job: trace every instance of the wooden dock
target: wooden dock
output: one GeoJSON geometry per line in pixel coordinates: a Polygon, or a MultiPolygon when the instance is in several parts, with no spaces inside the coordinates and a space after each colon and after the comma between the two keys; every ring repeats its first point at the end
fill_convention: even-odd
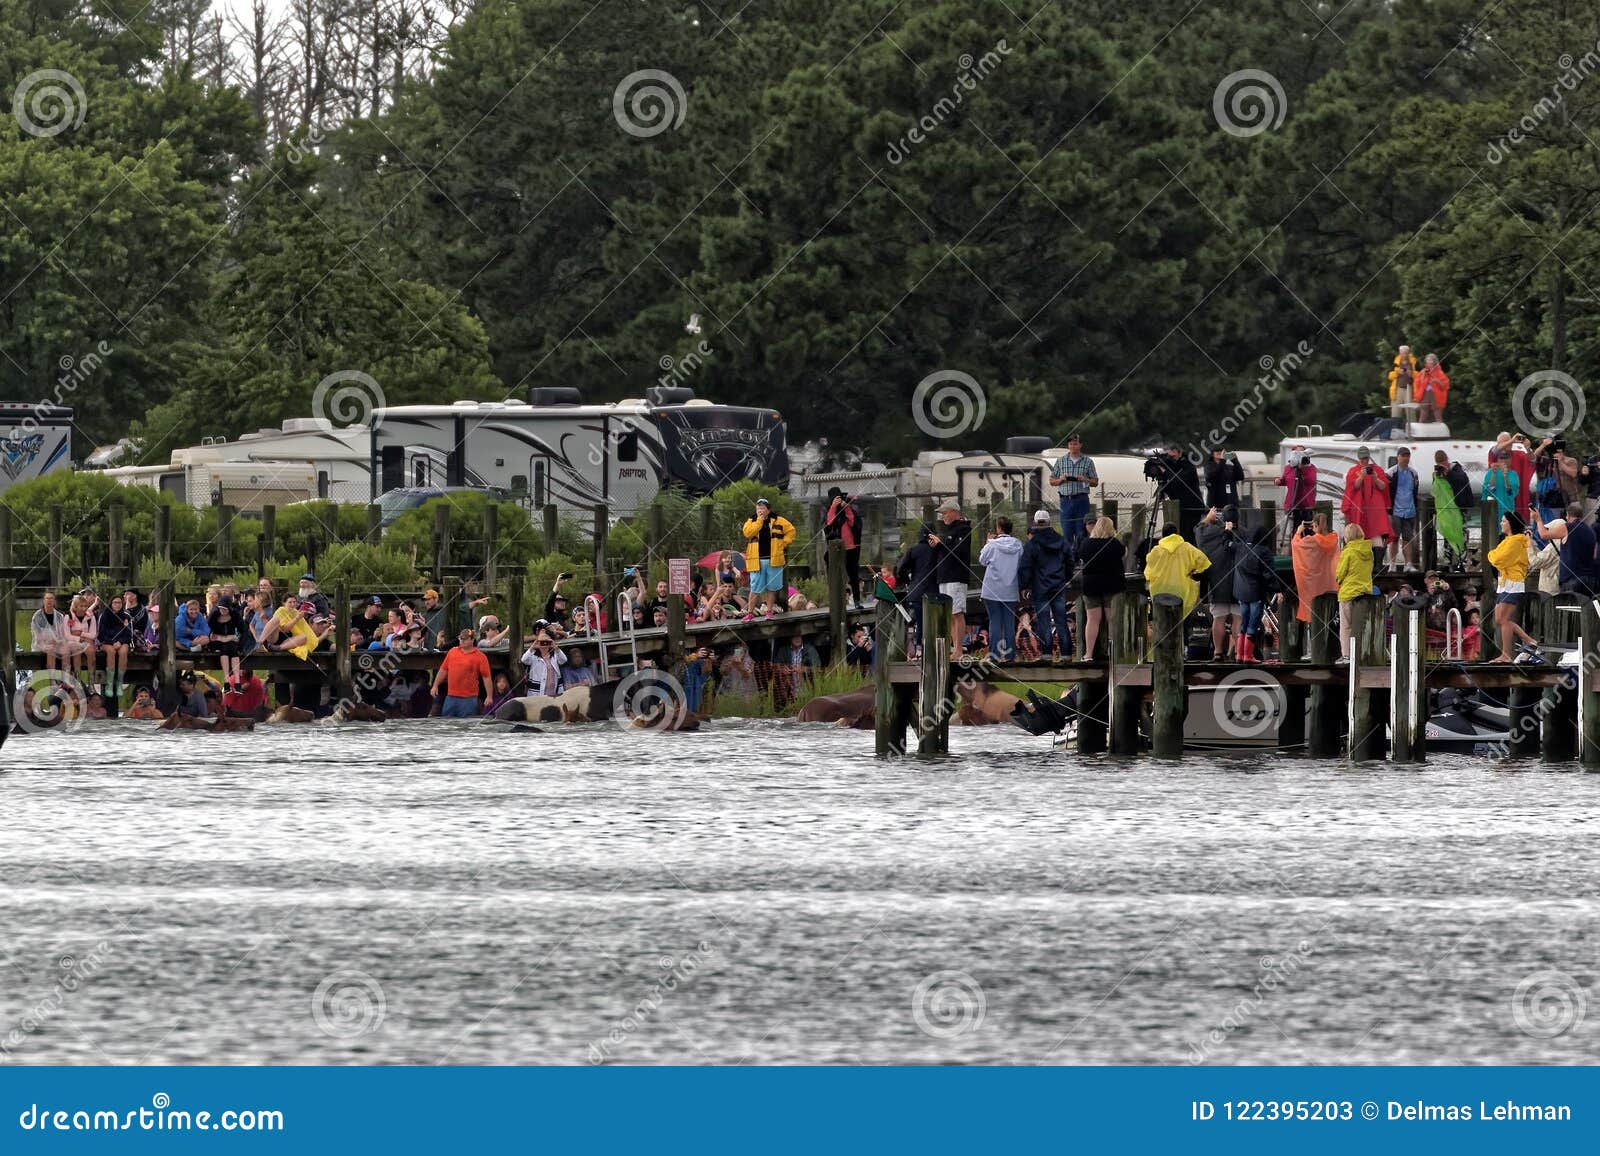
{"type": "Polygon", "coordinates": [[[1600,769],[1600,612],[1594,600],[1566,599],[1577,625],[1578,666],[1429,660],[1425,650],[1425,599],[1399,598],[1390,606],[1394,630],[1386,633],[1382,601],[1370,596],[1354,603],[1351,663],[1338,663],[1337,605],[1333,594],[1317,598],[1310,625],[1293,644],[1294,660],[1259,664],[1186,660],[1182,601],[1171,595],[1146,596],[1136,591],[1119,596],[1112,638],[1095,658],[1003,663],[987,659],[952,662],[948,639],[949,601],[931,597],[924,602],[925,646],[920,662],[906,660],[906,630],[896,615],[880,616],[875,750],[880,758],[906,754],[908,731],[922,756],[949,753],[948,722],[959,706],[958,683],[1003,680],[1039,685],[1077,685],[1078,753],[1181,758],[1189,691],[1257,686],[1271,688],[1286,703],[1276,745],[1327,758],[1345,754],[1353,763],[1383,759],[1416,765],[1426,760],[1430,689],[1503,689],[1510,707],[1509,755],[1539,753],[1550,764],[1577,761],[1586,769],[1600,769]],[[1148,745],[1138,726],[1146,705],[1151,709],[1148,745]]]}

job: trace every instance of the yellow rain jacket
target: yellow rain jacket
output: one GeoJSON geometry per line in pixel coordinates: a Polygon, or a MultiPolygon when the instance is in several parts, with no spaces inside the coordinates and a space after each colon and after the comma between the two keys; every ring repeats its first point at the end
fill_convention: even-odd
{"type": "Polygon", "coordinates": [[[1370,540],[1359,538],[1354,541],[1345,543],[1339,557],[1336,575],[1338,586],[1338,600],[1344,603],[1372,594],[1374,560],[1370,540]]]}
{"type": "MultiPolygon", "coordinates": [[[[1389,399],[1391,403],[1396,401],[1398,377],[1402,359],[1397,352],[1393,362],[1393,367],[1388,373],[1389,399]]],[[[1410,364],[1413,384],[1418,370],[1418,365],[1415,353],[1407,354],[1410,364]]],[[[1409,396],[1401,400],[1409,401],[1418,400],[1409,396]]]]}
{"type": "Polygon", "coordinates": [[[1525,534],[1511,534],[1502,539],[1488,554],[1488,561],[1498,573],[1502,583],[1525,583],[1529,568],[1528,540],[1525,534]]]}
{"type": "Polygon", "coordinates": [[[285,636],[293,636],[302,640],[300,645],[289,648],[289,652],[306,661],[319,643],[319,639],[307,621],[302,618],[296,620],[296,612],[280,606],[274,613],[273,620],[282,628],[277,641],[282,641],[285,636]]]}
{"type": "Polygon", "coordinates": [[[1144,570],[1144,574],[1150,595],[1166,593],[1180,596],[1183,600],[1183,611],[1186,618],[1193,611],[1199,597],[1199,585],[1193,576],[1207,570],[1211,562],[1202,551],[1175,533],[1161,539],[1149,552],[1144,570]]]}
{"type": "MultiPolygon", "coordinates": [[[[793,542],[796,536],[795,526],[783,517],[774,514],[769,517],[770,553],[769,563],[775,568],[784,567],[786,547],[793,542]]],[[[760,519],[752,517],[744,523],[743,532],[748,541],[745,554],[747,572],[754,574],[760,569],[759,545],[760,519]]]]}

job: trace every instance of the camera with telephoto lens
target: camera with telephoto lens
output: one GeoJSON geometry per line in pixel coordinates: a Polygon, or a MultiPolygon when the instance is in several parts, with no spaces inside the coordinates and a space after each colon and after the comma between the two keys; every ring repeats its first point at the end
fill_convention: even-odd
{"type": "Polygon", "coordinates": [[[1147,457],[1143,467],[1143,474],[1146,478],[1160,482],[1164,480],[1167,474],[1167,464],[1163,454],[1158,453],[1147,457]]]}

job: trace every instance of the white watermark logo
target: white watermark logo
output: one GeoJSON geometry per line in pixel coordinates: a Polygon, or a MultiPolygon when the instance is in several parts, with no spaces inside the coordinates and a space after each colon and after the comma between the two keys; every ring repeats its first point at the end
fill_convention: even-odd
{"type": "Polygon", "coordinates": [[[890,164],[897,166],[908,157],[913,148],[925,142],[965,102],[967,95],[976,91],[980,82],[994,72],[1012,51],[1005,38],[1001,38],[993,48],[976,58],[970,53],[963,53],[957,61],[959,71],[948,95],[941,96],[935,103],[931,112],[918,118],[906,134],[888,146],[886,157],[890,164]]]}
{"type": "Polygon", "coordinates": [[[1512,999],[1513,1020],[1520,1031],[1534,1038],[1547,1039],[1559,1036],[1580,1026],[1586,1013],[1586,995],[1583,986],[1569,974],[1554,970],[1542,970],[1528,974],[1518,985],[1512,999]]]}
{"type": "Polygon", "coordinates": [[[687,116],[687,94],[675,76],[662,70],[648,69],[631,73],[620,82],[613,94],[613,112],[618,125],[631,136],[647,139],[681,127],[687,116]]]}
{"type": "Polygon", "coordinates": [[[1273,733],[1286,712],[1286,693],[1276,679],[1250,670],[1239,670],[1220,679],[1211,693],[1214,720],[1223,732],[1238,739],[1258,739],[1273,733]]]}
{"type": "Polygon", "coordinates": [[[64,670],[35,671],[14,693],[12,714],[19,732],[31,734],[60,727],[68,731],[80,728],[88,716],[88,693],[84,686],[64,670]]]}
{"type": "Polygon", "coordinates": [[[1586,413],[1586,398],[1583,388],[1570,374],[1557,370],[1545,370],[1528,375],[1517,385],[1512,398],[1512,413],[1516,426],[1525,433],[1537,437],[1552,437],[1575,429],[1582,424],[1586,413]]]}
{"type": "Polygon", "coordinates": [[[921,1031],[933,1038],[947,1040],[980,1030],[986,1015],[986,998],[979,982],[971,975],[963,971],[943,970],[928,975],[917,984],[912,994],[913,1019],[921,1031]]]}
{"type": "Polygon", "coordinates": [[[83,86],[72,74],[56,69],[46,69],[34,72],[23,78],[14,92],[12,111],[15,118],[24,131],[36,137],[49,138],[81,125],[86,114],[87,102],[83,86]]]}
{"type": "Polygon", "coordinates": [[[626,728],[659,731],[673,731],[681,729],[691,716],[687,703],[686,691],[682,684],[668,672],[655,668],[645,668],[623,678],[614,691],[612,720],[618,725],[626,728]]]}
{"type": "Polygon", "coordinates": [[[1260,69],[1243,69],[1225,76],[1214,91],[1212,105],[1214,115],[1220,127],[1231,135],[1246,139],[1282,125],[1287,112],[1287,99],[1281,84],[1272,74],[1260,69]]]}
{"type": "Polygon", "coordinates": [[[320,1030],[333,1038],[352,1039],[377,1031],[386,1016],[386,999],[379,981],[367,973],[354,970],[340,970],[321,980],[312,997],[312,1018],[320,1030]]]}
{"type": "Polygon", "coordinates": [[[941,370],[927,376],[915,388],[912,399],[912,415],[916,425],[926,435],[941,440],[961,436],[982,426],[986,413],[986,398],[984,390],[972,376],[960,371],[941,370]]]}
{"type": "Polygon", "coordinates": [[[365,425],[369,423],[375,410],[386,405],[384,390],[372,376],[358,370],[341,370],[325,376],[315,388],[312,399],[312,416],[329,431],[365,425]]]}

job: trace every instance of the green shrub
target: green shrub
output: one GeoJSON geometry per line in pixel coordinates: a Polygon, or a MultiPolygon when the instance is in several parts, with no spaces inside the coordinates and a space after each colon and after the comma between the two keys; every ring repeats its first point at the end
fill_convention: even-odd
{"type": "Polygon", "coordinates": [[[175,563],[163,557],[153,555],[140,558],[137,567],[137,581],[134,585],[147,596],[159,584],[170,579],[174,584],[175,593],[183,597],[198,590],[199,584],[195,571],[188,566],[175,563]]]}
{"type": "MultiPolygon", "coordinates": [[[[385,532],[384,545],[409,553],[425,566],[431,566],[434,559],[434,511],[442,505],[450,511],[450,559],[453,565],[483,566],[487,560],[483,535],[485,510],[492,500],[488,495],[472,491],[463,491],[430,500],[400,516],[385,532]]],[[[528,510],[514,502],[498,501],[497,539],[494,546],[498,567],[503,570],[522,565],[544,552],[542,531],[536,528],[528,510]]]]}
{"type": "Polygon", "coordinates": [[[416,571],[409,554],[386,546],[373,546],[356,541],[330,546],[319,556],[316,575],[319,588],[324,594],[330,594],[336,582],[345,581],[352,596],[414,589],[418,581],[416,571]]]}

